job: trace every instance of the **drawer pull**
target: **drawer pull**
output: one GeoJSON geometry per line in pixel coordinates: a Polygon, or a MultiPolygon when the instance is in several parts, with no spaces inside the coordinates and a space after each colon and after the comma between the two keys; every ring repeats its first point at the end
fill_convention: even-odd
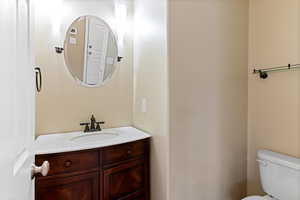
{"type": "Polygon", "coordinates": [[[67,168],[71,166],[72,165],[72,161],[71,160],[67,160],[66,162],[65,160],[64,166],[67,168]]]}
{"type": "Polygon", "coordinates": [[[129,155],[133,152],[130,150],[128,150],[127,153],[129,155]]]}

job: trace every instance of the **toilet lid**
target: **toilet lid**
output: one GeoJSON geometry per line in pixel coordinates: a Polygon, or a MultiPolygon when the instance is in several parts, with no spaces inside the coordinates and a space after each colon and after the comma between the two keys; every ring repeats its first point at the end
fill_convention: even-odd
{"type": "Polygon", "coordinates": [[[242,200],[265,200],[265,198],[261,196],[249,196],[251,197],[247,197],[242,200]]]}
{"type": "Polygon", "coordinates": [[[249,196],[251,197],[247,197],[242,200],[276,200],[268,196],[263,196],[265,197],[261,196],[249,196]]]}

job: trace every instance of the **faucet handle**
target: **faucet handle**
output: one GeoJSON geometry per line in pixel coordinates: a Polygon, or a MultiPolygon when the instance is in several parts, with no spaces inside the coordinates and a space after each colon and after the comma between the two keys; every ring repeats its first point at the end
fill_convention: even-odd
{"type": "Polygon", "coordinates": [[[100,124],[105,124],[105,122],[103,121],[99,122],[96,122],[97,125],[96,128],[97,131],[101,131],[102,130],[100,126],[100,124]]]}
{"type": "Polygon", "coordinates": [[[89,126],[90,123],[80,123],[80,126],[85,126],[84,132],[89,132],[90,129],[89,126]]]}

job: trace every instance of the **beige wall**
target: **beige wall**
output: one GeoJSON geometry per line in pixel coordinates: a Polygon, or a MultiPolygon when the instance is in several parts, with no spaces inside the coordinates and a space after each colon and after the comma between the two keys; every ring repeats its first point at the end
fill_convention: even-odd
{"type": "Polygon", "coordinates": [[[36,39],[35,43],[36,55],[36,64],[42,68],[43,78],[43,89],[41,93],[37,95],[37,120],[36,135],[59,132],[66,132],[78,130],[82,130],[84,128],[79,126],[79,122],[85,122],[89,120],[91,114],[95,114],[97,119],[106,121],[105,127],[115,127],[132,125],[133,89],[133,42],[131,24],[133,11],[132,4],[128,1],[128,32],[125,38],[125,54],[124,58],[113,78],[106,86],[99,88],[86,88],[77,84],[68,71],[64,63],[63,54],[56,54],[54,50],[54,46],[62,46],[65,33],[69,25],[78,17],[84,15],[95,15],[102,18],[106,21],[113,27],[115,14],[114,11],[114,1],[68,1],[64,2],[67,10],[62,12],[64,14],[61,27],[61,32],[58,34],[53,32],[51,25],[54,14],[50,13],[51,17],[47,16],[48,8],[40,9],[36,14],[36,39]]]}
{"type": "MultiPolygon", "coordinates": [[[[75,22],[70,25],[70,28],[76,28],[77,32],[77,34],[72,36],[71,32],[67,33],[66,39],[64,43],[64,54],[65,62],[69,65],[68,69],[73,70],[69,72],[78,79],[83,81],[84,62],[85,48],[86,27],[86,17],[79,19],[75,22]],[[69,42],[70,38],[75,38],[76,40],[76,44],[70,44],[69,42]]],[[[68,29],[69,31],[72,29],[68,29]]]]}
{"type": "Polygon", "coordinates": [[[171,189],[170,199],[175,200],[239,200],[246,195],[246,155],[247,144],[246,140],[247,130],[247,59],[248,37],[248,0],[169,0],[170,4],[169,14],[170,88],[170,119],[171,173],[170,177],[171,189]]]}
{"type": "Polygon", "coordinates": [[[300,62],[299,58],[300,54],[299,48],[300,42],[300,33],[299,29],[300,21],[300,0],[250,0],[250,35],[249,58],[249,103],[248,107],[249,111],[248,132],[248,194],[257,194],[261,193],[261,188],[258,167],[256,161],[255,162],[257,149],[268,149],[294,156],[300,157],[300,73],[299,71],[279,72],[270,73],[268,79],[262,80],[252,74],[253,66],[277,66],[286,65],[289,63],[295,64],[300,62]]]}
{"type": "Polygon", "coordinates": [[[168,200],[168,174],[169,170],[168,125],[168,108],[167,104],[168,100],[167,75],[167,0],[135,0],[135,16],[134,21],[135,25],[134,56],[134,107],[133,111],[134,126],[148,132],[153,136],[151,148],[151,200],[168,200]],[[142,112],[142,98],[147,99],[147,112],[142,112]]]}

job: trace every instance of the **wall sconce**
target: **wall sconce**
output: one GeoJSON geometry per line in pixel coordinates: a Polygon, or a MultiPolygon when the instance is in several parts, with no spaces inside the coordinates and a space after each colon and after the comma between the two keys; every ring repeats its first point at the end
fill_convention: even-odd
{"type": "Polygon", "coordinates": [[[127,8],[125,3],[120,0],[116,0],[115,3],[115,8],[116,26],[117,41],[118,47],[118,62],[122,61],[121,60],[124,56],[124,40],[125,32],[127,28],[127,8]]]}

